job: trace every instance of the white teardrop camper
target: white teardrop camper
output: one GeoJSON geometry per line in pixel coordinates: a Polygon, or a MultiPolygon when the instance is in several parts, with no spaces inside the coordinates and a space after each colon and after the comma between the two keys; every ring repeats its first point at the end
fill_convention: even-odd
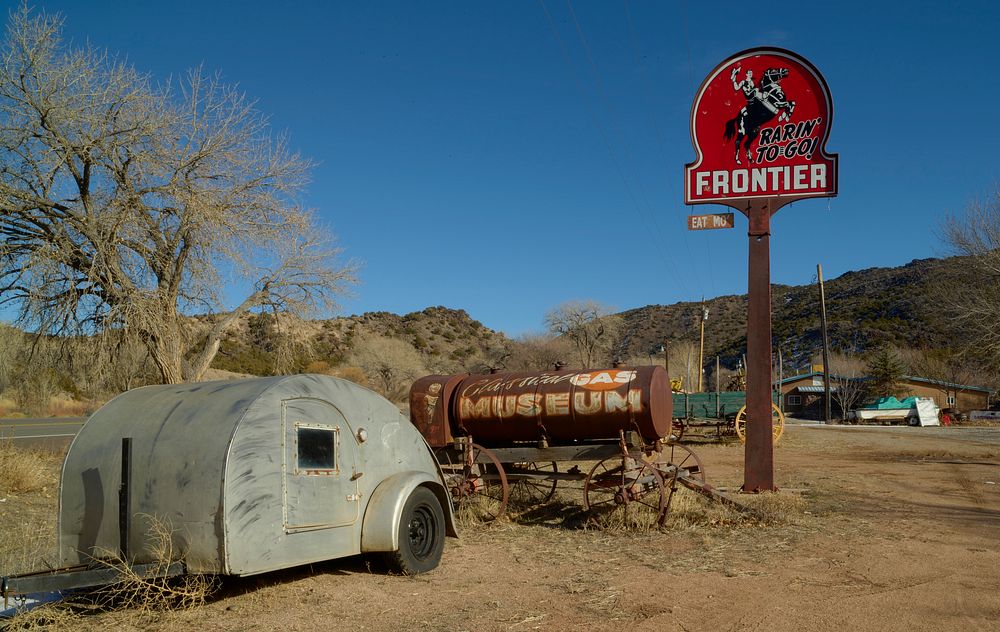
{"type": "Polygon", "coordinates": [[[366,552],[382,552],[404,573],[418,573],[438,566],[446,534],[457,536],[450,498],[439,467],[423,438],[394,405],[378,395],[350,382],[326,376],[297,375],[280,377],[145,387],[120,395],[92,415],[71,444],[62,471],[58,532],[60,561],[67,565],[83,564],[124,551],[134,564],[156,562],[154,523],[170,529],[171,547],[190,573],[247,575],[366,552]]]}

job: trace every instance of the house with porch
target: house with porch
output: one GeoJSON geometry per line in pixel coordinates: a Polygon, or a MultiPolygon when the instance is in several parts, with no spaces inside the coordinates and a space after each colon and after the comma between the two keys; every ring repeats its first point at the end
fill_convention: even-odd
{"type": "MultiPolygon", "coordinates": [[[[980,386],[961,384],[915,376],[905,375],[898,381],[903,397],[915,396],[932,398],[941,409],[952,408],[965,413],[974,410],[987,410],[991,403],[992,389],[980,386]]],[[[821,370],[785,378],[779,383],[785,415],[810,419],[822,419],[824,415],[825,397],[824,375],[821,370]]],[[[868,377],[847,377],[831,374],[831,407],[834,417],[841,417],[838,388],[862,388],[868,377]]],[[[852,408],[861,407],[864,403],[859,397],[852,408]]]]}

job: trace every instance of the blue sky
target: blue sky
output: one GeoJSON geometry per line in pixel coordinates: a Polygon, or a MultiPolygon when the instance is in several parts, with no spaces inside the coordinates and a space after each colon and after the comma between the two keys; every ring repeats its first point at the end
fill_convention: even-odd
{"type": "Polygon", "coordinates": [[[1000,11],[993,2],[927,3],[654,2],[650,0],[454,2],[172,2],[37,0],[35,7],[66,16],[66,37],[125,54],[136,67],[162,79],[200,64],[242,87],[302,153],[318,162],[306,200],[338,236],[346,256],[363,261],[361,283],[343,304],[342,314],[381,310],[404,313],[437,304],[464,309],[488,326],[514,335],[541,329],[545,311],[569,299],[594,299],[620,309],[746,292],[747,221],[739,215],[735,230],[687,232],[685,215],[725,209],[683,206],[683,165],[694,158],[687,127],[693,93],[706,74],[728,55],[751,46],[773,45],[791,49],[811,60],[827,77],[836,109],[828,150],[840,154],[840,197],[800,202],[783,208],[772,221],[772,282],[808,284],[820,262],[828,279],[853,270],[948,254],[936,235],[942,219],[997,186],[1000,144],[1000,11]]]}

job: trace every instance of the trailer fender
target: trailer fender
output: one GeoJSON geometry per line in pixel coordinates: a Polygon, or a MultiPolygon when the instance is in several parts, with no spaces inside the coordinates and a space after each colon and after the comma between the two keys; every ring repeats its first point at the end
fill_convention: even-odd
{"type": "Polygon", "coordinates": [[[375,489],[365,511],[361,537],[361,552],[395,551],[399,548],[398,527],[404,505],[414,489],[421,486],[429,488],[440,501],[445,518],[447,536],[458,537],[456,525],[449,496],[441,481],[431,474],[423,471],[407,471],[398,473],[382,481],[375,489]]]}

